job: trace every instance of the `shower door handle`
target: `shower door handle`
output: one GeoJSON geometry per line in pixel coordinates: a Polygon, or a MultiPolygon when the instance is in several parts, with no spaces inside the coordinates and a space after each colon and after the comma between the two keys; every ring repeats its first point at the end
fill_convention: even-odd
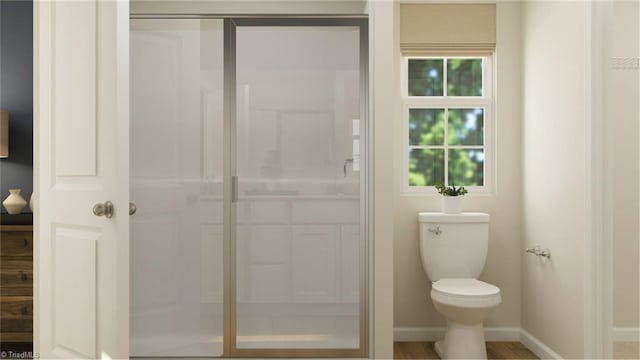
{"type": "Polygon", "coordinates": [[[350,162],[352,164],[354,163],[354,159],[352,158],[349,158],[345,159],[343,167],[343,173],[345,178],[347,175],[347,166],[350,162]]]}
{"type": "Polygon", "coordinates": [[[236,176],[232,176],[231,179],[231,201],[232,203],[236,203],[238,200],[238,177],[236,176]]]}
{"type": "Polygon", "coordinates": [[[129,214],[130,216],[135,214],[137,210],[137,205],[136,207],[135,203],[130,202],[129,205],[129,214]]]}

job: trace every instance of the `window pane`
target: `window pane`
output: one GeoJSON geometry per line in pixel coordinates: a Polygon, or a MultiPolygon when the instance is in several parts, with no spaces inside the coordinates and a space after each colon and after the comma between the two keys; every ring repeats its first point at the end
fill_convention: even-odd
{"type": "Polygon", "coordinates": [[[409,131],[410,145],[444,145],[444,109],[409,109],[409,131]]]}
{"type": "Polygon", "coordinates": [[[443,96],[443,59],[409,59],[408,64],[409,69],[408,80],[408,92],[409,96],[443,96]]]}
{"type": "Polygon", "coordinates": [[[484,153],[483,149],[450,149],[449,154],[448,179],[449,185],[464,186],[483,186],[484,153]]]}
{"type": "Polygon", "coordinates": [[[472,108],[470,109],[449,109],[448,114],[448,139],[449,145],[483,145],[483,127],[484,113],[482,108],[472,108]]]}
{"type": "Polygon", "coordinates": [[[482,59],[448,59],[447,64],[447,92],[448,96],[482,96],[482,59]]]}
{"type": "Polygon", "coordinates": [[[409,156],[409,186],[432,186],[438,183],[444,183],[444,149],[410,149],[409,156]]]}

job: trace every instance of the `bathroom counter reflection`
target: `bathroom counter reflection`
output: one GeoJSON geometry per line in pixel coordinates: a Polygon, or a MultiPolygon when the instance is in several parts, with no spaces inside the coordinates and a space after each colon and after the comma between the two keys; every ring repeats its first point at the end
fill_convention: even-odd
{"type": "MultiPolygon", "coordinates": [[[[354,191],[352,185],[339,192],[327,193],[327,184],[312,184],[288,183],[287,188],[296,190],[278,195],[278,191],[241,191],[237,205],[237,288],[239,341],[247,348],[282,346],[308,347],[353,348],[359,345],[359,267],[360,239],[359,217],[360,197],[348,193],[354,191]]],[[[216,334],[215,324],[222,323],[222,264],[210,255],[223,253],[223,225],[221,184],[216,182],[180,181],[175,180],[162,182],[137,182],[131,185],[139,209],[132,219],[132,252],[139,258],[144,254],[165,259],[160,265],[156,260],[136,263],[132,304],[133,333],[151,331],[143,324],[155,318],[153,314],[163,308],[163,302],[175,304],[163,311],[176,316],[166,316],[167,331],[181,324],[187,327],[189,318],[201,328],[216,334]],[[178,239],[200,239],[194,243],[178,243],[178,239]],[[199,299],[189,299],[194,293],[199,294],[199,299]],[[193,300],[195,308],[186,305],[193,300]]],[[[182,353],[186,351],[202,353],[215,346],[221,346],[222,337],[220,333],[202,340],[196,346],[184,339],[184,347],[176,346],[182,353]]],[[[146,353],[144,346],[155,346],[153,342],[135,342],[134,352],[146,353]]],[[[162,327],[154,327],[155,332],[161,331],[162,327]]],[[[255,190],[262,186],[253,184],[255,190]]]]}

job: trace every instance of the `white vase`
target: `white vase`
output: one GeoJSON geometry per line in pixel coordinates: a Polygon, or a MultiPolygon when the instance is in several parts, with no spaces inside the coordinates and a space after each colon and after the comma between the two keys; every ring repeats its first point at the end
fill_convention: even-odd
{"type": "Polygon", "coordinates": [[[442,211],[447,214],[458,214],[462,212],[462,196],[442,196],[442,211]]]}
{"type": "Polygon", "coordinates": [[[34,202],[35,192],[32,192],[29,202],[29,207],[32,213],[34,212],[34,202]]]}
{"type": "Polygon", "coordinates": [[[26,200],[20,195],[21,189],[9,189],[10,195],[3,201],[3,205],[9,214],[15,215],[16,214],[20,214],[27,204],[26,200]]]}

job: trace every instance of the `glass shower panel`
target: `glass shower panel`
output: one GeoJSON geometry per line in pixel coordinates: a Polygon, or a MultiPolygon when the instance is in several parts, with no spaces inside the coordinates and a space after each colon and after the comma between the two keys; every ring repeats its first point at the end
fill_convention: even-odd
{"type": "Polygon", "coordinates": [[[137,204],[137,213],[131,217],[131,242],[130,255],[131,289],[130,346],[131,356],[218,356],[222,355],[223,319],[223,193],[222,186],[223,172],[223,20],[132,19],[130,52],[131,110],[131,201],[137,204]]]}
{"type": "Polygon", "coordinates": [[[360,36],[358,27],[342,26],[237,26],[236,31],[236,173],[238,177],[238,199],[235,205],[236,227],[236,348],[244,349],[359,349],[361,333],[360,300],[362,239],[361,232],[360,165],[362,120],[360,94],[360,36]]]}

